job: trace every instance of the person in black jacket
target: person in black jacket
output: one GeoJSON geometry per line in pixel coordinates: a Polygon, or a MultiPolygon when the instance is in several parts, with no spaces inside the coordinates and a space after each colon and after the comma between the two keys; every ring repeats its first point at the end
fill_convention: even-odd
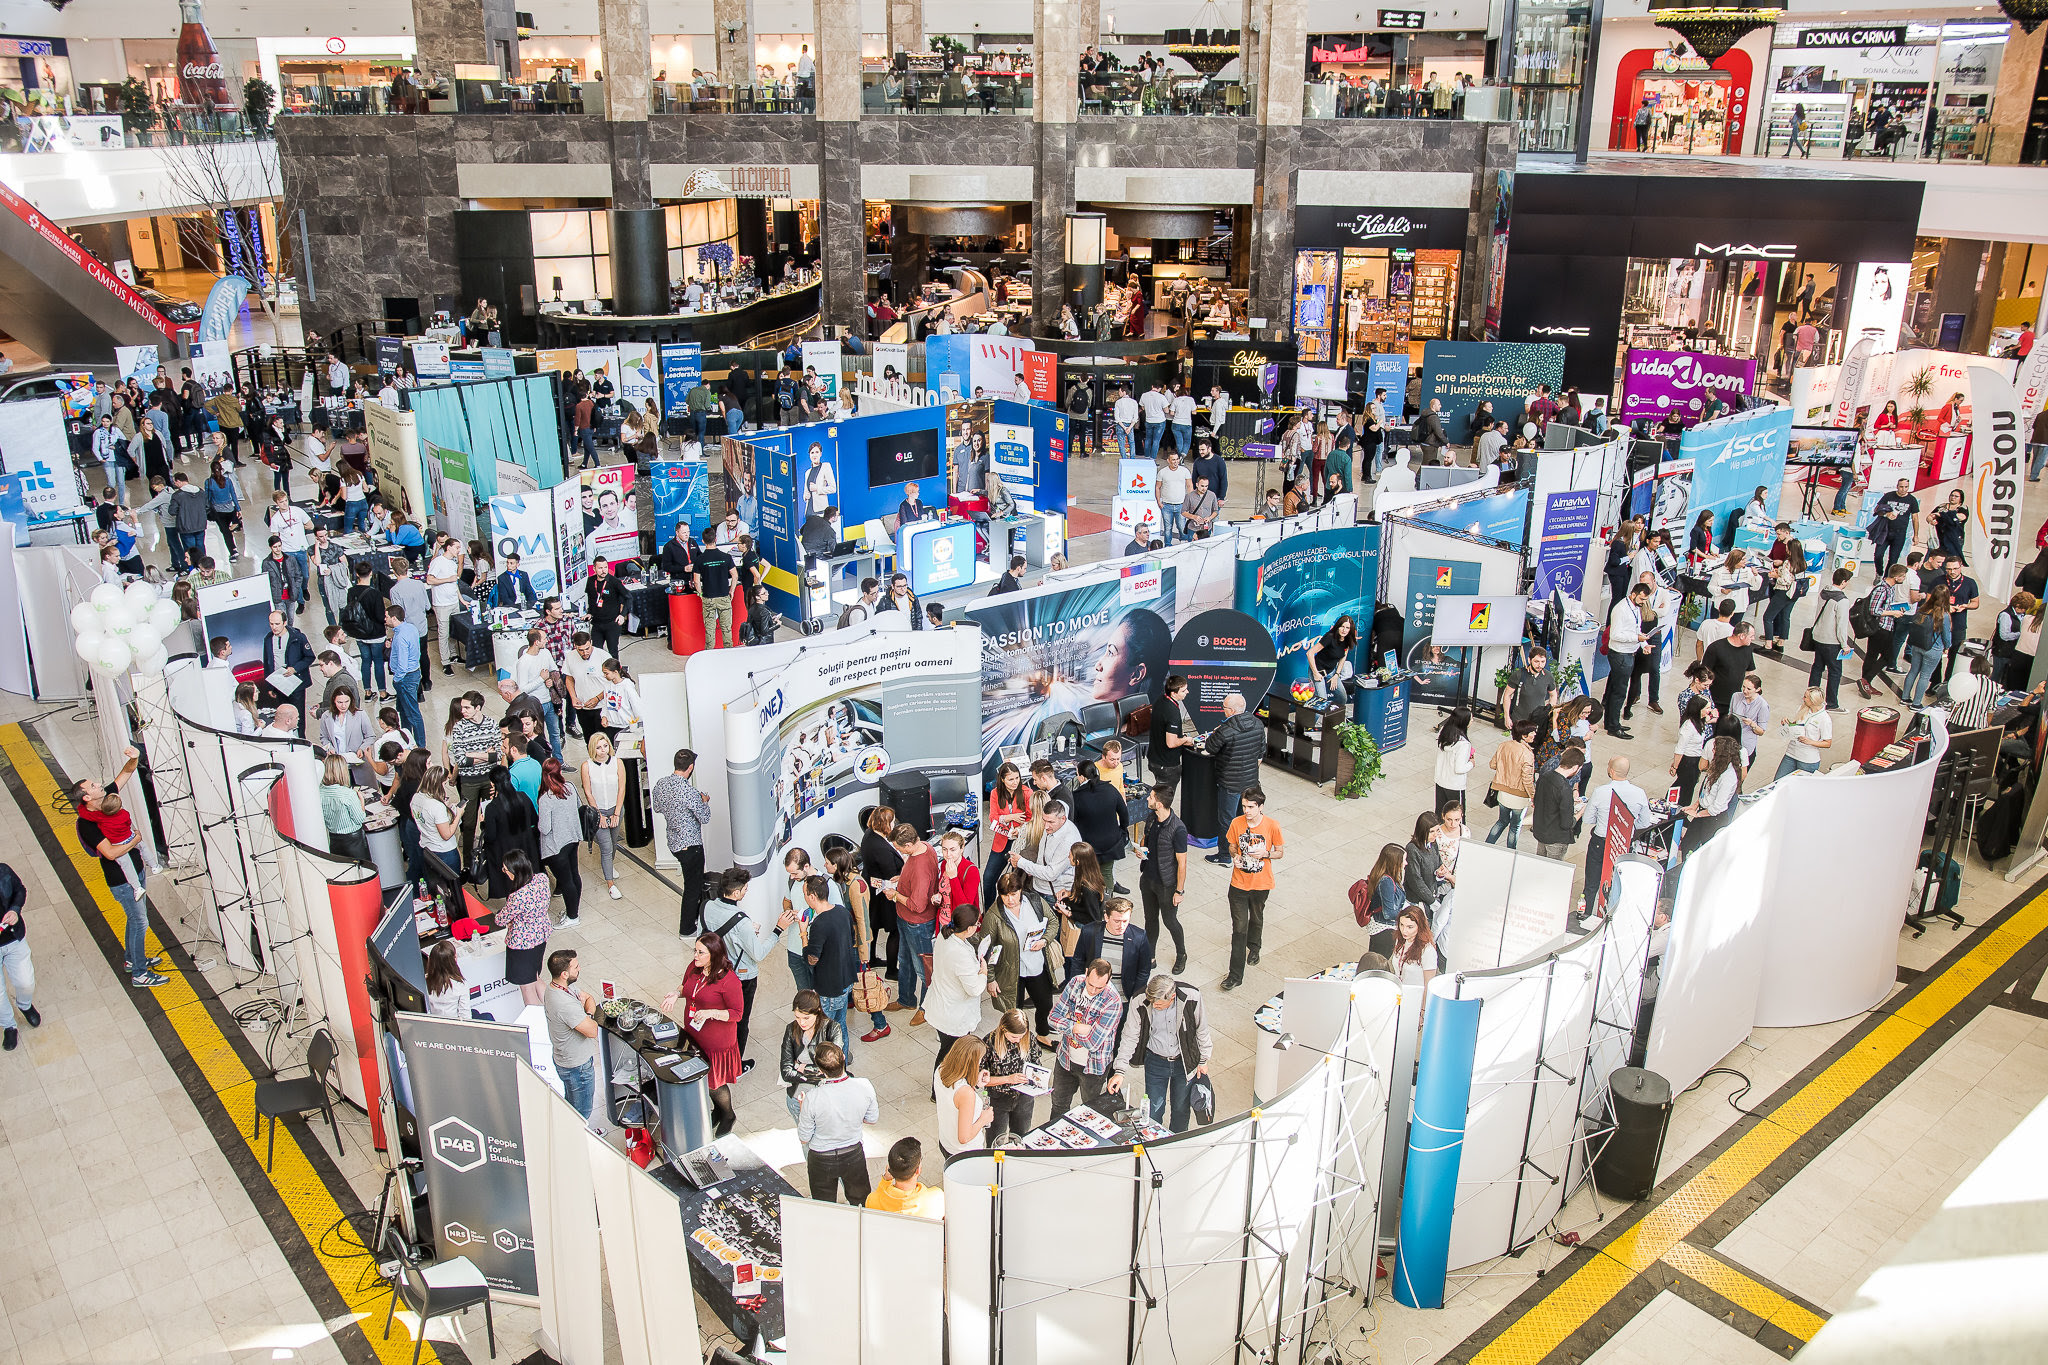
{"type": "Polygon", "coordinates": [[[1022,587],[1022,576],[1026,566],[1026,558],[1022,555],[1013,555],[1005,572],[987,595],[991,597],[1020,591],[1022,587]]]}
{"type": "Polygon", "coordinates": [[[493,900],[501,899],[517,889],[504,867],[507,856],[516,849],[526,852],[529,867],[540,868],[538,816],[532,802],[512,784],[508,769],[501,761],[491,767],[485,797],[488,802],[481,821],[477,849],[478,862],[486,877],[486,895],[493,900]]]}
{"type": "Polygon", "coordinates": [[[313,671],[313,654],[305,634],[290,623],[284,611],[274,609],[269,615],[270,631],[265,637],[263,646],[264,690],[272,706],[290,704],[300,718],[300,733],[303,734],[303,718],[306,714],[305,701],[307,686],[313,671]],[[299,683],[294,690],[282,691],[266,681],[284,669],[299,683]]]}
{"type": "Polygon", "coordinates": [[[1556,765],[1538,776],[1532,810],[1533,831],[1540,856],[1563,860],[1575,838],[1575,827],[1585,805],[1577,797],[1577,776],[1585,761],[1584,750],[1573,744],[1564,750],[1556,765]]]}
{"type": "Polygon", "coordinates": [[[1182,755],[1180,751],[1196,742],[1196,737],[1190,733],[1194,727],[1184,708],[1184,700],[1188,685],[1185,676],[1173,674],[1166,678],[1161,697],[1151,708],[1151,724],[1147,759],[1155,785],[1177,786],[1181,775],[1182,755]]]}
{"type": "Polygon", "coordinates": [[[1100,779],[1098,767],[1094,760],[1082,759],[1078,765],[1081,784],[1073,791],[1069,806],[1081,839],[1092,846],[1095,851],[1106,885],[1119,894],[1127,894],[1127,889],[1115,882],[1114,863],[1127,852],[1129,819],[1127,803],[1122,793],[1100,779]]]}
{"type": "Polygon", "coordinates": [[[871,889],[868,916],[873,942],[868,946],[867,964],[871,967],[881,969],[887,979],[895,980],[898,956],[897,929],[894,900],[877,883],[893,884],[903,869],[904,860],[891,841],[895,821],[893,808],[880,806],[870,812],[860,846],[860,868],[871,889]],[[881,943],[884,932],[889,936],[886,953],[878,955],[874,948],[881,943]]]}
{"type": "Polygon", "coordinates": [[[1225,719],[1207,738],[1205,747],[1217,764],[1217,824],[1219,832],[1218,850],[1207,857],[1207,861],[1222,866],[1230,866],[1232,859],[1222,846],[1221,834],[1238,815],[1242,793],[1257,782],[1259,764],[1265,753],[1265,733],[1258,720],[1247,712],[1243,693],[1232,692],[1224,700],[1225,719]]]}
{"type": "Polygon", "coordinates": [[[1142,927],[1130,923],[1132,904],[1128,899],[1117,897],[1105,901],[1103,919],[1081,926],[1075,954],[1070,955],[1070,961],[1083,963],[1105,958],[1115,968],[1118,985],[1128,998],[1138,998],[1151,978],[1154,962],[1154,948],[1142,927]]]}
{"type": "Polygon", "coordinates": [[[373,695],[387,693],[387,646],[385,610],[392,580],[375,572],[368,561],[356,565],[353,585],[349,590],[341,617],[342,626],[356,643],[362,666],[359,676],[363,687],[373,695]]]}
{"type": "Polygon", "coordinates": [[[691,540],[687,522],[678,519],[672,539],[663,545],[657,558],[658,567],[676,585],[686,590],[693,590],[697,567],[698,552],[691,540]]]}
{"type": "Polygon", "coordinates": [[[592,562],[590,574],[586,580],[586,604],[591,623],[591,637],[613,659],[619,656],[628,601],[623,584],[610,572],[608,562],[601,557],[592,562]]]}
{"type": "Polygon", "coordinates": [[[786,1089],[787,1103],[793,1120],[800,1117],[800,1093],[823,1082],[824,1077],[815,1060],[818,1050],[827,1044],[844,1048],[844,1034],[837,1023],[823,1014],[817,991],[807,989],[796,992],[792,1005],[792,1020],[786,1028],[782,1039],[779,1071],[786,1089]]]}
{"type": "Polygon", "coordinates": [[[1417,816],[1412,839],[1405,847],[1402,889],[1409,903],[1431,909],[1439,896],[1437,874],[1441,864],[1441,856],[1436,847],[1435,839],[1442,822],[1439,814],[1432,809],[1417,816]]]}
{"type": "Polygon", "coordinates": [[[17,1013],[32,1027],[40,1027],[41,1017],[33,1005],[34,971],[26,938],[23,916],[27,894],[25,885],[9,865],[0,862],[0,972],[4,972],[8,1009],[5,1014],[4,1050],[13,1051],[18,1045],[17,1013]]]}

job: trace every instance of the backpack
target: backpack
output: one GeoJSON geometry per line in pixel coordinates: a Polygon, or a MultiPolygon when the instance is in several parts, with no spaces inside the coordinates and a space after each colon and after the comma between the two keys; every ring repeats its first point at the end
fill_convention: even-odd
{"type": "Polygon", "coordinates": [[[380,627],[370,621],[365,599],[357,597],[352,591],[340,615],[340,623],[350,635],[359,639],[369,639],[382,635],[380,627]]]}
{"type": "Polygon", "coordinates": [[[1373,919],[1372,888],[1366,879],[1360,879],[1351,884],[1347,892],[1347,897],[1353,910],[1355,921],[1360,928],[1367,928],[1373,919]]]}
{"type": "Polygon", "coordinates": [[[1849,626],[1854,636],[1860,638],[1869,636],[1874,628],[1874,618],[1869,594],[1851,604],[1848,614],[1849,626]]]}

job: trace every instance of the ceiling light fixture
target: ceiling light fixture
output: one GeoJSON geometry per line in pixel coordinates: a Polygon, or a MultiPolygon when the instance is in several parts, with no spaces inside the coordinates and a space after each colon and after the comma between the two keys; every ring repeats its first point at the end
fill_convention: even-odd
{"type": "Polygon", "coordinates": [[[1775,4],[1725,5],[1701,4],[1694,0],[1652,0],[1651,15],[1655,23],[1679,33],[1710,66],[1733,48],[1750,32],[1773,25],[1784,11],[1775,4]]]}
{"type": "Polygon", "coordinates": [[[1998,8],[2027,34],[2034,33],[2048,18],[2048,0],[2002,0],[1998,8]]]}

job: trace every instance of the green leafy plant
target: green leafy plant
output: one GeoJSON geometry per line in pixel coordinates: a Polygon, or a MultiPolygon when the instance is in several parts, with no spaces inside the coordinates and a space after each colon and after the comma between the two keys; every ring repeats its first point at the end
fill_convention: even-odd
{"type": "Polygon", "coordinates": [[[1569,694],[1574,688],[1580,691],[1589,691],[1585,686],[1583,666],[1580,660],[1574,658],[1566,661],[1559,667],[1557,675],[1557,687],[1561,695],[1569,694]]]}
{"type": "Polygon", "coordinates": [[[272,85],[260,77],[252,77],[246,81],[243,90],[244,110],[251,125],[260,131],[267,126],[271,112],[275,107],[277,92],[272,85]]]}
{"type": "Polygon", "coordinates": [[[1497,693],[1505,693],[1511,684],[1514,670],[1511,665],[1501,665],[1495,672],[1493,682],[1497,693]]]}
{"type": "Polygon", "coordinates": [[[1926,402],[1934,390],[1934,377],[1932,367],[1928,366],[1920,369],[1909,377],[1901,389],[1908,402],[1904,416],[1916,435],[1927,420],[1928,414],[1926,402]]]}
{"type": "Polygon", "coordinates": [[[943,57],[951,56],[955,57],[964,56],[967,51],[965,44],[949,35],[930,35],[928,42],[930,51],[943,57]]]}
{"type": "Polygon", "coordinates": [[[1336,736],[1342,748],[1354,758],[1352,775],[1337,788],[1335,795],[1340,800],[1365,797],[1384,772],[1383,758],[1367,726],[1354,722],[1344,722],[1337,727],[1336,736]]]}
{"type": "Polygon", "coordinates": [[[133,132],[146,132],[158,125],[160,116],[147,86],[140,80],[130,76],[119,88],[119,100],[124,126],[133,132]]]}

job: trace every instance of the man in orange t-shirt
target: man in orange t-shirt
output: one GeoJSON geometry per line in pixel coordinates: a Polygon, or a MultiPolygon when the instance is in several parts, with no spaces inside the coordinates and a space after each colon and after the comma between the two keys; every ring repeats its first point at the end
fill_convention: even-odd
{"type": "Polygon", "coordinates": [[[887,1160],[888,1178],[866,1198],[866,1208],[938,1220],[944,1217],[944,1191],[923,1184],[921,1180],[922,1145],[914,1136],[897,1140],[891,1148],[887,1160]]]}
{"type": "Polygon", "coordinates": [[[1244,968],[1259,962],[1266,903],[1274,884],[1273,863],[1284,855],[1283,834],[1277,822],[1263,816],[1264,794],[1262,788],[1251,785],[1241,795],[1241,812],[1228,826],[1222,846],[1232,860],[1228,899],[1231,921],[1230,968],[1220,987],[1227,992],[1242,984],[1244,968]]]}

